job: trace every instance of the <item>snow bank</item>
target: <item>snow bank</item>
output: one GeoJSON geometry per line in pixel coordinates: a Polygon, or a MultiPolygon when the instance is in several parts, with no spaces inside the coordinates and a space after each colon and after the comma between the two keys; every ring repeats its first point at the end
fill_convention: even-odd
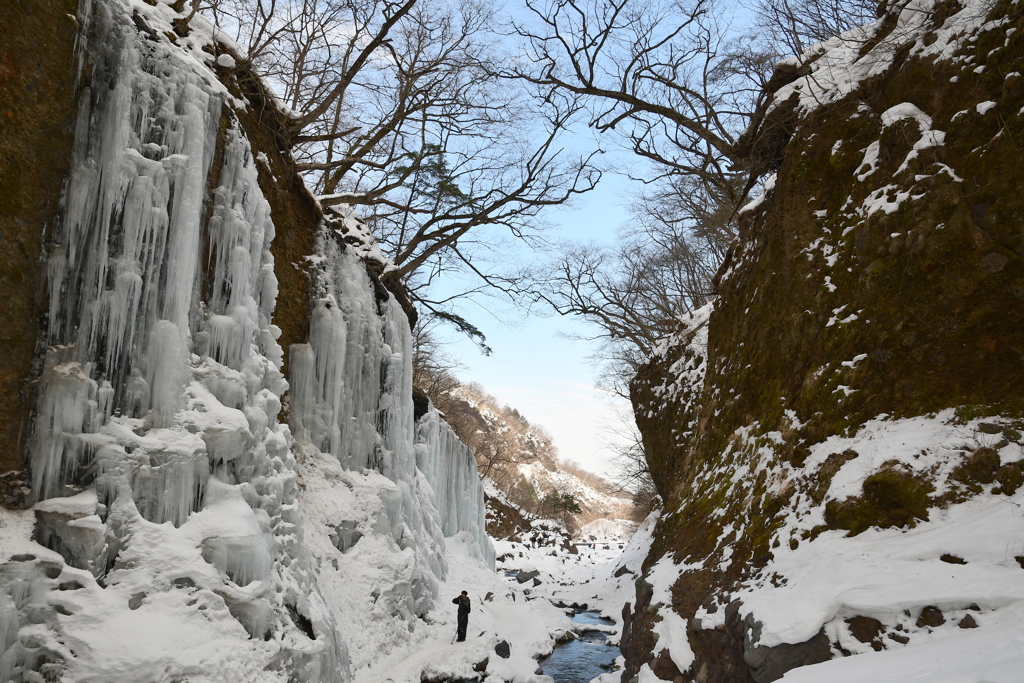
{"type": "MultiPolygon", "coordinates": [[[[812,447],[802,467],[776,460],[770,444],[781,440],[766,433],[757,438],[739,429],[737,451],[751,453],[753,460],[737,468],[762,474],[776,495],[792,497],[772,547],[772,558],[756,575],[726,597],[738,605],[740,618],[749,626],[747,648],[806,643],[823,630],[836,656],[858,654],[862,657],[803,667],[786,675],[787,681],[880,679],[946,681],[977,680],[1010,681],[1024,662],[1019,646],[1021,617],[1024,613],[1024,583],[1020,580],[1024,557],[1024,492],[1004,493],[994,478],[967,497],[962,467],[973,452],[995,453],[994,468],[1021,461],[1021,446],[1005,437],[1019,437],[1010,420],[997,417],[963,420],[951,409],[934,414],[894,420],[879,415],[850,436],[833,436],[812,447]],[[824,530],[828,505],[860,499],[871,475],[892,467],[929,482],[930,510],[904,527],[869,528],[856,535],[844,530],[824,530]],[[809,495],[827,462],[834,468],[821,497],[809,495]],[[859,620],[875,629],[869,637],[855,627],[859,620]],[[748,441],[761,447],[743,451],[748,441]]],[[[705,630],[723,627],[727,616],[724,603],[698,609],[692,626],[705,630]]],[[[668,556],[649,569],[647,581],[669,585],[691,566],[673,566],[668,556]]],[[[654,626],[674,644],[672,623],[662,628],[663,621],[654,626]]]]}

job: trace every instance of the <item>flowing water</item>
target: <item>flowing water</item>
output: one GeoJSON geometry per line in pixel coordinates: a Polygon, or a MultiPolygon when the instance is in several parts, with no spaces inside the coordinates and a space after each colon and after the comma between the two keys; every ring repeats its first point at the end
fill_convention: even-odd
{"type": "MultiPolygon", "coordinates": [[[[611,664],[620,654],[619,647],[605,644],[608,634],[603,631],[583,629],[580,639],[557,645],[551,655],[540,663],[545,675],[551,676],[556,683],[588,683],[599,675],[611,671],[611,664]]],[[[612,621],[601,617],[595,611],[578,613],[573,617],[573,621],[582,625],[613,625],[612,621]]]]}

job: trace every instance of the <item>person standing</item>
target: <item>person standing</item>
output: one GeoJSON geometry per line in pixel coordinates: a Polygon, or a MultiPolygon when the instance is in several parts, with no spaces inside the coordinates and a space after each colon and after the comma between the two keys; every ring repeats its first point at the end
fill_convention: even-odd
{"type": "Polygon", "coordinates": [[[462,591],[460,596],[453,599],[452,603],[458,605],[457,622],[457,642],[463,642],[466,640],[466,635],[468,624],[468,618],[470,610],[470,600],[466,591],[462,591]]]}

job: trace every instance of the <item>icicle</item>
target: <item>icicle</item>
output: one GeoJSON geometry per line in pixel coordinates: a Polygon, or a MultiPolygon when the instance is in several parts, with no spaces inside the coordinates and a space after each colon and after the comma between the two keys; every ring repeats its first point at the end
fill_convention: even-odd
{"type": "Polygon", "coordinates": [[[480,559],[493,568],[495,561],[494,547],[486,533],[485,503],[482,485],[479,480],[475,458],[470,450],[455,434],[431,404],[429,409],[418,421],[416,427],[416,459],[417,465],[434,494],[436,507],[439,513],[444,536],[449,537],[465,532],[471,537],[480,559]]]}
{"type": "Polygon", "coordinates": [[[76,353],[74,347],[54,347],[47,351],[42,378],[41,399],[36,417],[36,435],[32,448],[32,466],[33,488],[39,498],[61,495],[65,484],[74,481],[86,450],[85,443],[76,437],[84,432],[92,421],[97,405],[95,399],[97,384],[84,373],[80,363],[65,360],[76,353]]]}

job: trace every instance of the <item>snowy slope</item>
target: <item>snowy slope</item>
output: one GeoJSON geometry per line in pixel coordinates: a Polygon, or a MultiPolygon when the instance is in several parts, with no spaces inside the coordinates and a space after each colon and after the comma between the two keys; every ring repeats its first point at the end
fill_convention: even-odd
{"type": "Polygon", "coordinates": [[[630,514],[632,503],[631,499],[624,495],[612,495],[584,481],[574,474],[558,468],[557,463],[552,466],[534,462],[517,465],[516,470],[539,491],[555,490],[572,494],[575,500],[584,512],[579,516],[584,519],[597,515],[608,515],[613,519],[624,519],[630,514]]]}
{"type": "Polygon", "coordinates": [[[501,408],[496,398],[487,394],[477,385],[463,385],[450,392],[447,419],[456,425],[456,429],[481,456],[481,466],[491,480],[518,504],[532,509],[531,504],[553,492],[571,494],[581,510],[574,518],[581,524],[607,516],[613,519],[626,519],[631,512],[632,502],[628,494],[614,490],[612,486],[558,458],[557,449],[541,426],[528,422],[515,410],[507,406],[501,408]],[[500,453],[495,463],[488,465],[486,453],[500,453]],[[530,486],[532,497],[518,489],[524,480],[530,486]]]}

